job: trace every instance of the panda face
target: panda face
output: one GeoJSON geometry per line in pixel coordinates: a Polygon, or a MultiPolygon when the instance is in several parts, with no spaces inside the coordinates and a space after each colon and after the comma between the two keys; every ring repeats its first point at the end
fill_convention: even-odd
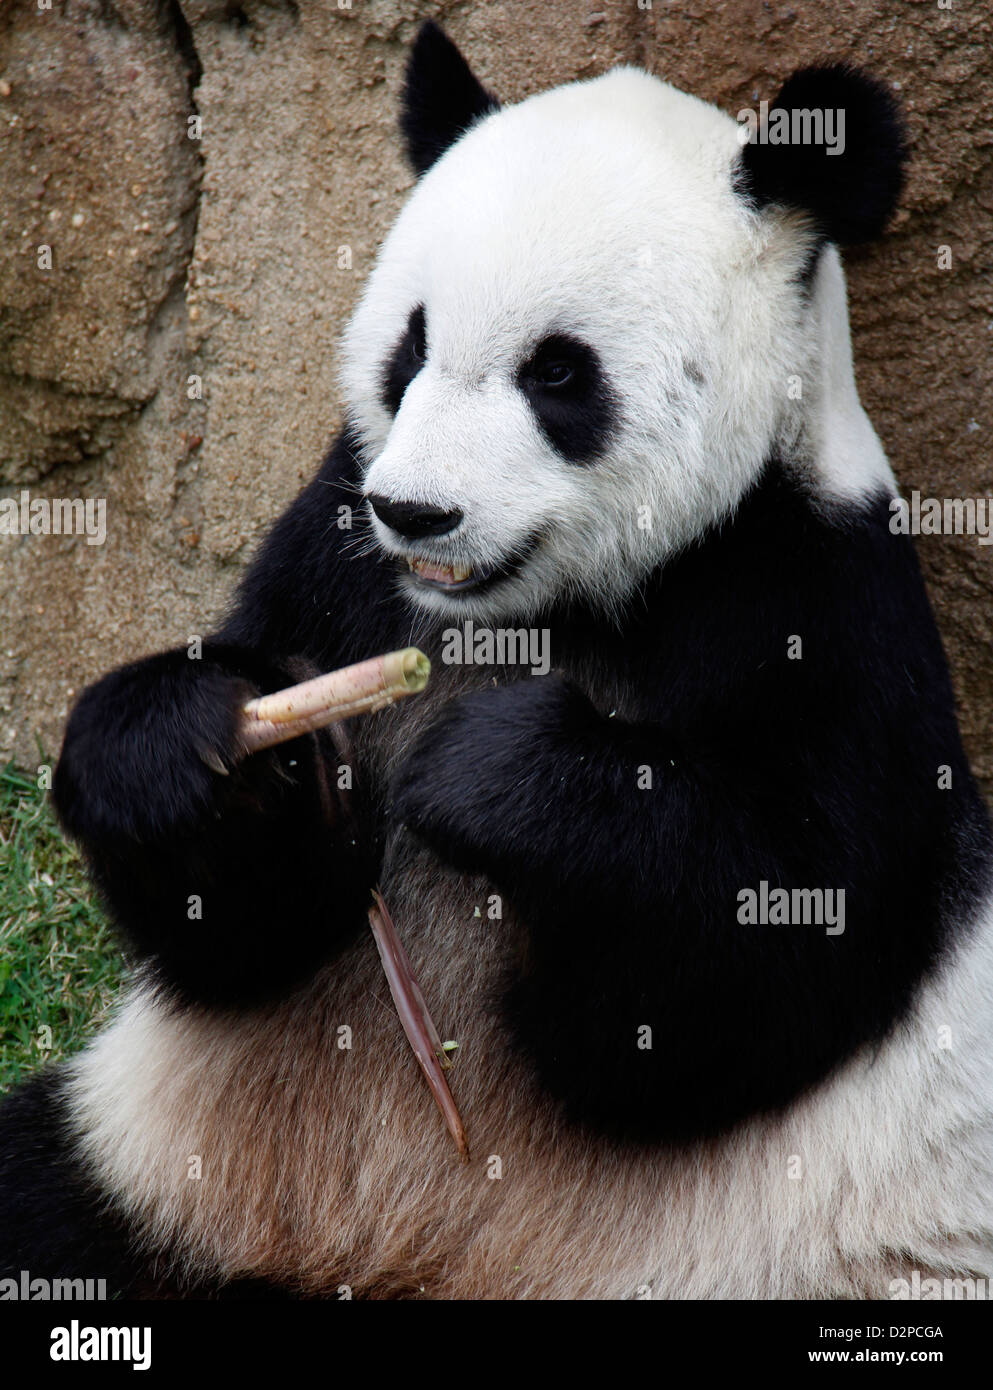
{"type": "Polygon", "coordinates": [[[810,303],[801,279],[817,234],[795,209],[759,210],[734,187],[741,148],[734,120],[644,73],[622,69],[484,115],[425,172],[385,243],[344,341],[344,385],[350,420],[359,439],[370,525],[377,545],[396,562],[398,581],[413,603],[444,615],[523,619],[556,600],[573,597],[609,610],[618,608],[651,570],[729,513],[759,473],[777,439],[800,429],[787,383],[811,364],[810,303]]]}

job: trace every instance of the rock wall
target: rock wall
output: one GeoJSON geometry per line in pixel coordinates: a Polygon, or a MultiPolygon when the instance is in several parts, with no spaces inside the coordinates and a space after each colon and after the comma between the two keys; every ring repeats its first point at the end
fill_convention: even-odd
{"type": "MultiPolygon", "coordinates": [[[[72,693],[112,664],[209,629],[261,532],[310,474],[337,425],[336,340],[382,237],[411,183],[394,135],[394,104],[406,47],[421,18],[439,16],[487,83],[506,100],[622,62],[638,63],[732,112],[773,94],[792,68],[830,56],[850,59],[889,80],[905,102],[913,140],[913,175],[888,240],[848,258],[859,387],[906,491],[948,498],[993,494],[993,276],[993,16],[986,0],[795,0],[791,5],[750,0],[556,0],[465,0],[271,0],[12,0],[0,13],[0,496],[106,498],[106,543],[71,536],[0,537],[0,757],[36,764],[39,743],[53,756],[72,693]]],[[[993,791],[993,550],[970,537],[931,537],[918,544],[954,668],[968,748],[988,791],[993,791]]]]}

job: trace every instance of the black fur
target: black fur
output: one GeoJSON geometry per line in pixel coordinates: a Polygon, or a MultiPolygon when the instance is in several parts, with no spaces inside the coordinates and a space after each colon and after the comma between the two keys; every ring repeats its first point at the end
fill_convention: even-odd
{"type": "Polygon", "coordinates": [[[300,670],[231,644],[208,642],[199,661],[180,648],[117,670],[84,692],[71,715],[54,783],[55,805],[64,828],[84,846],[94,880],[137,956],[148,959],[181,996],[217,1005],[258,1002],[299,982],[363,925],[375,867],[353,844],[336,802],[333,755],[325,733],[298,740],[235,764],[233,728],[236,709],[253,694],[289,685],[300,670]]]}
{"type": "Polygon", "coordinates": [[[66,1124],[62,1110],[60,1073],[54,1068],[37,1074],[0,1105],[0,1278],[19,1278],[22,1269],[35,1279],[105,1279],[107,1297],[133,1288],[142,1276],[143,1264],[135,1251],[124,1220],[109,1208],[95,1184],[88,1179],[75,1157],[73,1137],[66,1124]]]}
{"type": "Polygon", "coordinates": [[[823,237],[841,244],[858,243],[878,238],[896,207],[903,185],[908,146],[898,105],[886,85],[846,64],[805,68],[790,76],[770,105],[770,111],[845,110],[845,145],[842,153],[829,154],[825,145],[748,143],[743,149],[736,176],[737,187],[758,207],[779,203],[808,212],[823,237]]]}
{"type": "Polygon", "coordinates": [[[605,448],[617,416],[615,396],[603,370],[598,354],[587,344],[568,334],[556,333],[543,340],[519,370],[517,380],[543,432],[553,446],[569,461],[577,464],[592,462],[605,448]],[[555,379],[554,369],[567,373],[561,381],[555,379]]]}
{"type": "Polygon", "coordinates": [[[382,370],[380,392],[384,405],[394,415],[398,412],[404,393],[423,365],[427,354],[425,312],[423,305],[417,305],[411,312],[405,329],[382,370]]]}
{"type": "Polygon", "coordinates": [[[498,109],[499,101],[480,84],[456,46],[437,24],[428,20],[419,31],[406,67],[400,123],[410,163],[419,175],[424,174],[476,119],[498,109]]]}

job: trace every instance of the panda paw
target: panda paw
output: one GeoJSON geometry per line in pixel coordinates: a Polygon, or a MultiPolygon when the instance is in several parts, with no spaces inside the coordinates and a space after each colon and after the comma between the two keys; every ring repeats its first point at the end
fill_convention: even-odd
{"type": "Polygon", "coordinates": [[[392,788],[393,815],[453,866],[464,870],[491,871],[511,859],[515,845],[527,846],[560,779],[562,758],[574,744],[574,736],[600,718],[583,695],[561,678],[550,676],[524,680],[454,699],[414,745],[395,776],[392,788]]]}
{"type": "Polygon", "coordinates": [[[234,772],[238,710],[258,689],[258,683],[230,653],[204,653],[203,660],[190,660],[183,648],[139,661],[118,669],[84,691],[70,717],[54,783],[55,806],[65,830],[86,848],[161,841],[195,832],[220,816],[228,806],[260,799],[268,765],[259,757],[234,772]]]}

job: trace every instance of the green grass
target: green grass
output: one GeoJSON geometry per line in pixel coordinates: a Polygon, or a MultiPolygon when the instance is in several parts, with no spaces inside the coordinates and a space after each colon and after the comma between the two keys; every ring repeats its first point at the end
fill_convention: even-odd
{"type": "Polygon", "coordinates": [[[121,952],[88,884],[80,855],[61,837],[44,791],[39,790],[36,779],[9,766],[0,771],[0,1093],[38,1066],[76,1051],[106,1017],[122,975],[121,952]],[[48,1040],[44,1026],[51,1029],[51,1048],[41,1045],[48,1040]]]}

